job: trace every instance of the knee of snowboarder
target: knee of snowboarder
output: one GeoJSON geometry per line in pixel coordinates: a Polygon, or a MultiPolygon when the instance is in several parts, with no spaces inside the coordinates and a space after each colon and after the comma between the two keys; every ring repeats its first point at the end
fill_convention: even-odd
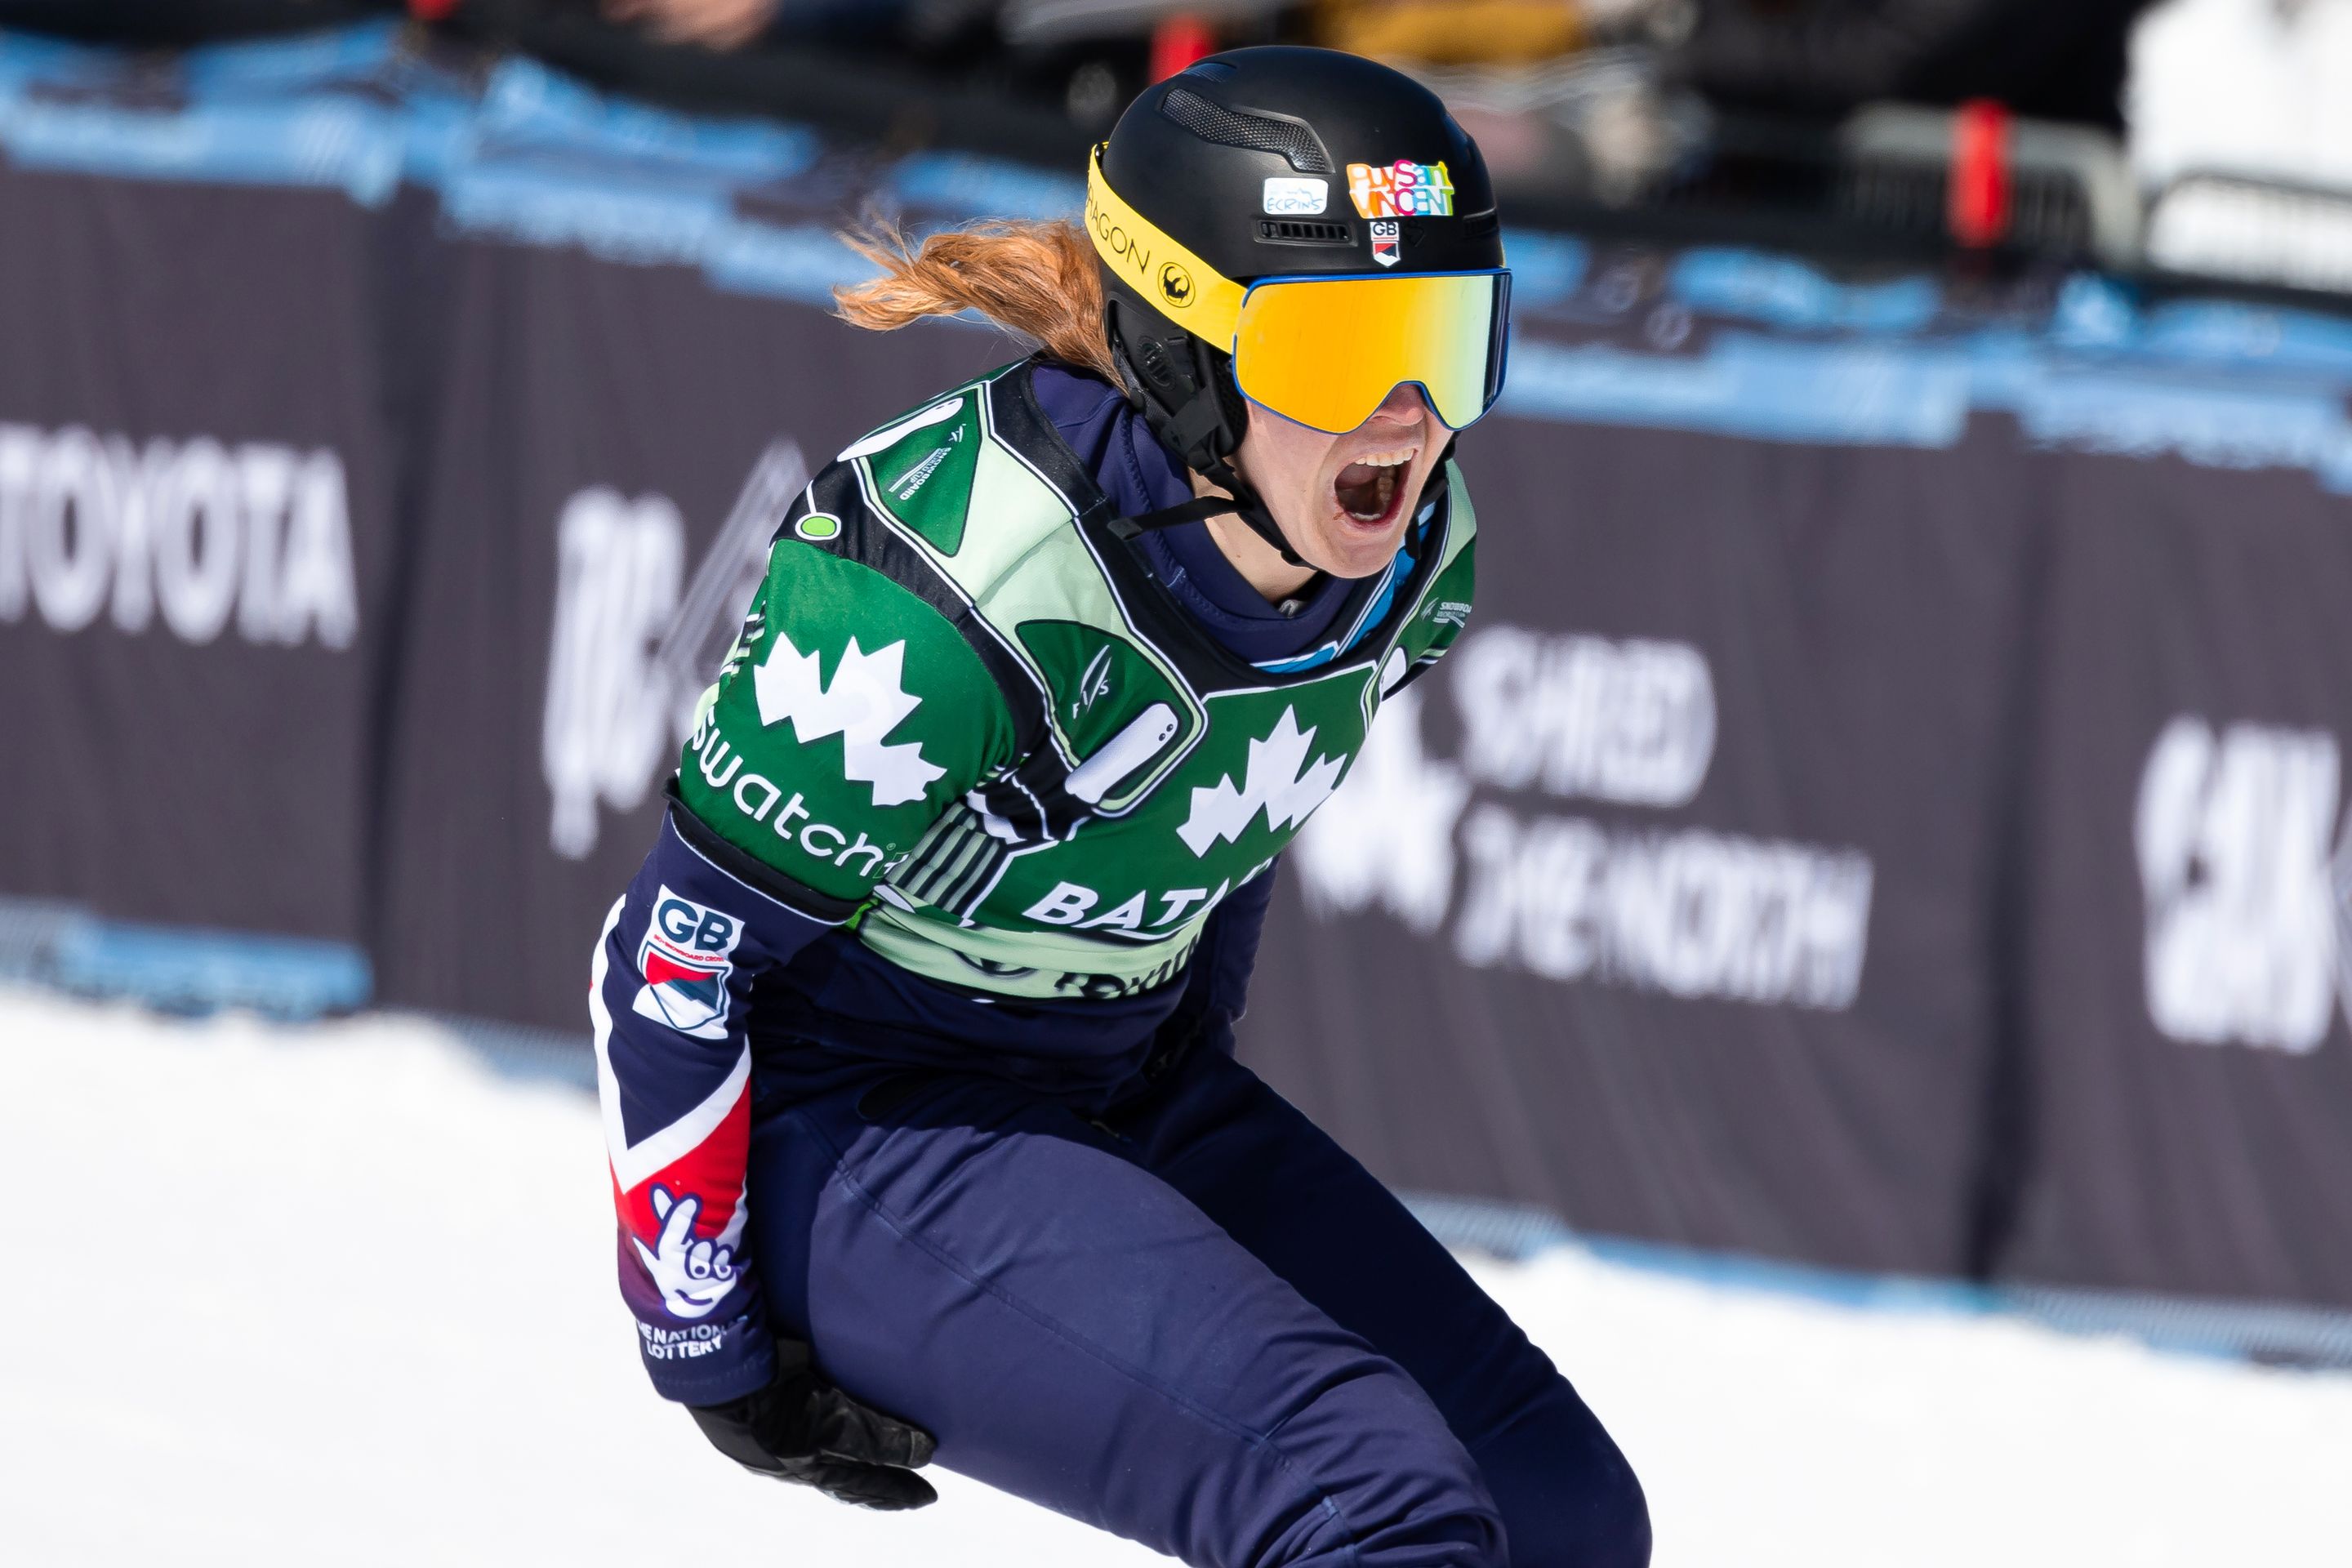
{"type": "Polygon", "coordinates": [[[1470,1455],[1439,1425],[1414,1454],[1399,1456],[1383,1473],[1369,1475],[1330,1498],[1325,1523],[1307,1550],[1292,1561],[1302,1563],[1345,1563],[1351,1568],[1505,1568],[1508,1561],[1503,1521],[1470,1455]]]}
{"type": "Polygon", "coordinates": [[[1468,1468],[1461,1476],[1434,1469],[1381,1478],[1346,1496],[1325,1496],[1310,1526],[1255,1560],[1255,1568],[1506,1568],[1509,1561],[1501,1521],[1468,1468]]]}
{"type": "MultiPolygon", "coordinates": [[[[1618,1453],[1611,1454],[1611,1461],[1585,1495],[1585,1518],[1579,1522],[1583,1551],[1556,1568],[1647,1568],[1652,1553],[1652,1528],[1644,1490],[1629,1463],[1618,1453]]],[[[1514,1568],[1555,1568],[1552,1564],[1520,1562],[1514,1568]]]]}
{"type": "Polygon", "coordinates": [[[1549,1373],[1533,1396],[1504,1406],[1497,1418],[1486,1426],[1471,1450],[1505,1522],[1511,1568],[1646,1568],[1652,1551],[1651,1523],[1643,1488],[1616,1441],[1565,1381],[1549,1373]]]}

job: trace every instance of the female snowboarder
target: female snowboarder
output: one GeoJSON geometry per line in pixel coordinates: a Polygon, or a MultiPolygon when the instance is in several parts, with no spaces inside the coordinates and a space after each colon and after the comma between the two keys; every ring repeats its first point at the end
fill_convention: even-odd
{"type": "Polygon", "coordinates": [[[1381,702],[1444,654],[1470,610],[1475,521],[1451,447],[1501,388],[1509,285],[1489,182],[1476,147],[1426,89],[1377,63],[1317,49],[1253,48],[1212,58],[1145,91],[1091,159],[1085,225],[990,224],[871,250],[884,276],[841,296],[847,319],[878,330],[975,308],[1043,346],[856,441],[787,510],[744,627],[687,742],[657,844],[607,920],[594,955],[591,1005],[627,1299],[653,1382],[744,1466],[879,1509],[921,1506],[929,1459],[1197,1564],[1639,1568],[1651,1539],[1643,1493],[1614,1444],[1552,1364],[1379,1184],[1231,1054],[1277,856],[1343,775],[1381,702]]]}

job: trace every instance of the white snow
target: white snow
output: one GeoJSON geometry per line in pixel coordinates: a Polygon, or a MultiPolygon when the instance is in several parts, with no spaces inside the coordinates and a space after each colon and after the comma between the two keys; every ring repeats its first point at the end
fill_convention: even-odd
{"type": "MultiPolygon", "coordinates": [[[[611,1279],[613,1247],[596,1108],[576,1090],[500,1079],[426,1025],[383,1018],[298,1030],[233,1018],[192,1025],[16,991],[0,994],[0,1188],[11,1216],[0,1296],[0,1559],[17,1565],[700,1563],[1110,1565],[1149,1554],[975,1484],[941,1477],[942,1504],[914,1516],[871,1516],[737,1473],[645,1386],[611,1279]]],[[[2336,1565],[2352,1550],[2352,1377],[2282,1373],[2158,1354],[2000,1320],[1870,1312],[1688,1283],[1559,1251],[1529,1265],[1478,1264],[1479,1275],[1567,1368],[1619,1435],[1651,1490],[1662,1568],[1709,1565],[2336,1565]]]]}

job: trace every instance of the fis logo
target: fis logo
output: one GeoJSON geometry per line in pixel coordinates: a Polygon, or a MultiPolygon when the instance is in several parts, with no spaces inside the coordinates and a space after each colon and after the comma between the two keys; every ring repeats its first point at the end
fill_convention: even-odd
{"type": "Polygon", "coordinates": [[[689,1036],[713,1040],[725,1038],[729,999],[726,983],[731,972],[731,955],[740,937],[740,923],[735,917],[688,900],[663,886],[646,936],[638,950],[637,963],[645,983],[633,1002],[634,1012],[689,1036]]]}
{"type": "Polygon", "coordinates": [[[1076,693],[1070,704],[1071,718],[1074,721],[1083,713],[1089,710],[1097,700],[1108,696],[1111,689],[1111,669],[1112,649],[1106,644],[1092,658],[1082,672],[1076,693]]]}

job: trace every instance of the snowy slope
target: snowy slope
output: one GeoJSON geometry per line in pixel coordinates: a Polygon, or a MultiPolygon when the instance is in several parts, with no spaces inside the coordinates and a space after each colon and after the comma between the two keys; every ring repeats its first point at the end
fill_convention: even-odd
{"type": "MultiPolygon", "coordinates": [[[[22,993],[0,993],[0,1186],[13,1215],[0,1307],[0,1559],[15,1564],[692,1564],[707,1559],[782,1564],[1111,1565],[1150,1554],[951,1476],[941,1506],[910,1517],[866,1515],[737,1473],[644,1386],[610,1275],[613,1245],[594,1106],[573,1089],[500,1080],[425,1025],[383,1020],[292,1030],[233,1020],[189,1026],[22,993]]],[[[2352,1558],[2352,1380],[2177,1359],[1996,1320],[1864,1312],[1676,1281],[1560,1251],[1529,1265],[1482,1265],[1481,1277],[1565,1365],[1618,1433],[1651,1489],[1662,1565],[2338,1565],[2352,1558]]]]}

